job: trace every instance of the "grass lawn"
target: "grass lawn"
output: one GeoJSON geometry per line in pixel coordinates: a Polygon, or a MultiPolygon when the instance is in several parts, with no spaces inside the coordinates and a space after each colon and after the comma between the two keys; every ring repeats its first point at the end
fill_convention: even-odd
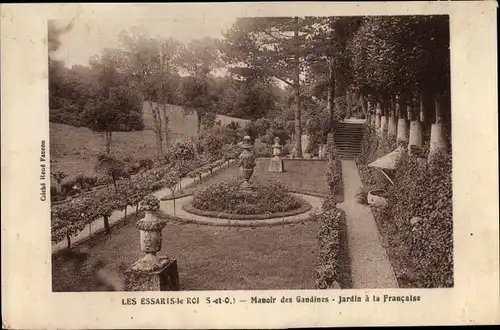
{"type": "MultiPolygon", "coordinates": [[[[243,227],[215,227],[193,224],[186,224],[173,221],[168,223],[163,231],[164,237],[161,254],[177,259],[178,263],[182,290],[310,289],[314,289],[315,271],[317,264],[317,238],[318,224],[312,221],[282,226],[249,228],[243,227]]],[[[134,227],[135,219],[131,219],[121,227],[113,228],[110,237],[97,237],[77,248],[86,248],[90,256],[79,269],[74,262],[64,258],[54,258],[52,271],[53,277],[53,291],[94,291],[97,285],[92,282],[92,264],[99,260],[104,261],[106,269],[120,277],[124,270],[143,255],[139,245],[139,231],[134,227]]],[[[291,189],[327,194],[328,187],[324,179],[326,162],[310,161],[284,160],[285,173],[268,173],[268,159],[258,159],[254,176],[261,178],[271,178],[278,179],[291,189]]],[[[202,187],[221,180],[232,178],[239,173],[235,164],[211,177],[203,180],[202,187]]],[[[201,186],[197,185],[186,190],[192,192],[201,186]]]]}
{"type": "MultiPolygon", "coordinates": [[[[285,172],[281,173],[268,172],[269,159],[257,159],[253,177],[264,179],[274,179],[282,182],[288,189],[323,194],[329,194],[329,188],[325,179],[325,174],[327,162],[323,161],[293,160],[284,159],[284,166],[285,172]]],[[[234,164],[213,177],[207,177],[202,180],[202,187],[224,180],[228,180],[239,175],[239,168],[234,164]]],[[[185,193],[192,193],[201,187],[197,185],[185,189],[185,193]]],[[[341,195],[336,197],[341,202],[343,198],[341,195]]]]}
{"type": "MultiPolygon", "coordinates": [[[[217,227],[169,222],[163,231],[164,238],[161,254],[178,260],[181,290],[217,290],[314,289],[314,275],[317,259],[317,244],[316,237],[318,226],[317,222],[271,227],[255,228],[217,227]]],[[[114,230],[110,236],[97,239],[85,245],[90,256],[80,269],[76,268],[74,262],[55,258],[52,263],[53,291],[95,291],[96,287],[92,280],[91,265],[98,260],[103,261],[107,270],[122,278],[123,270],[142,256],[139,244],[139,232],[132,221],[120,228],[114,230]]]]}
{"type": "MultiPolygon", "coordinates": [[[[105,151],[104,138],[85,127],[78,127],[57,123],[50,123],[50,142],[51,172],[62,171],[68,175],[65,181],[73,179],[80,174],[95,176],[94,166],[97,162],[97,156],[105,151]]],[[[145,126],[144,131],[128,132],[113,132],[112,139],[111,154],[120,158],[131,156],[135,159],[156,158],[156,138],[153,129],[153,122],[151,110],[147,103],[144,103],[143,113],[145,126]]],[[[196,135],[197,125],[196,115],[192,113],[186,115],[181,107],[167,104],[167,110],[169,118],[169,144],[180,138],[196,135]]],[[[226,125],[232,121],[238,121],[242,127],[246,121],[241,119],[218,115],[215,121],[220,121],[222,125],[226,125]]]]}

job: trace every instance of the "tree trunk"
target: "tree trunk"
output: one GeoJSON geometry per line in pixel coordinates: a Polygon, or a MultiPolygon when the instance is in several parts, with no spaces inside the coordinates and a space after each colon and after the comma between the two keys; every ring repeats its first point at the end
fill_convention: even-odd
{"type": "Polygon", "coordinates": [[[164,125],[164,138],[165,146],[168,146],[168,130],[169,118],[167,115],[165,100],[164,99],[163,107],[164,125]]]}
{"type": "Polygon", "coordinates": [[[70,235],[66,235],[67,243],[67,248],[70,249],[71,247],[71,239],[70,235]]]}
{"type": "Polygon", "coordinates": [[[125,205],[124,217],[126,221],[127,218],[127,211],[128,205],[125,205]]]}
{"type": "Polygon", "coordinates": [[[136,209],[135,213],[136,217],[137,218],[139,214],[139,201],[136,205],[136,209]]]}
{"type": "Polygon", "coordinates": [[[104,223],[105,233],[108,234],[110,234],[111,233],[110,228],[109,220],[109,216],[105,215],[104,217],[103,215],[104,223]]]}
{"type": "Polygon", "coordinates": [[[334,112],[335,84],[335,77],[334,73],[335,71],[335,67],[333,59],[332,58],[329,70],[329,78],[328,89],[327,100],[328,104],[329,124],[329,131],[332,131],[333,125],[334,112]]]}
{"type": "Polygon", "coordinates": [[[202,119],[201,112],[200,110],[197,114],[197,133],[199,134],[201,130],[201,123],[202,119]]]}
{"type": "Polygon", "coordinates": [[[299,18],[295,16],[295,21],[294,38],[296,51],[295,58],[295,77],[294,81],[295,89],[295,101],[296,105],[295,114],[295,124],[296,146],[296,155],[298,158],[302,158],[302,147],[301,138],[302,134],[301,123],[301,116],[300,93],[300,61],[299,28],[299,18]]]}
{"type": "Polygon", "coordinates": [[[110,152],[110,151],[112,140],[112,132],[105,132],[105,136],[106,142],[105,140],[106,148],[106,152],[109,156],[110,152]]]}

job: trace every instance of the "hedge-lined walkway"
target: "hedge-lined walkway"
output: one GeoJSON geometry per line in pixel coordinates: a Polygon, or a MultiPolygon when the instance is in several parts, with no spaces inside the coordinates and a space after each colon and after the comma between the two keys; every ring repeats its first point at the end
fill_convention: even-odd
{"type": "Polygon", "coordinates": [[[379,235],[376,223],[369,207],[358,203],[356,199],[356,195],[362,184],[355,161],[351,160],[342,160],[342,172],[344,188],[344,202],[337,205],[345,211],[348,236],[348,242],[352,276],[352,284],[354,289],[365,288],[397,288],[398,284],[395,274],[379,235]]]}

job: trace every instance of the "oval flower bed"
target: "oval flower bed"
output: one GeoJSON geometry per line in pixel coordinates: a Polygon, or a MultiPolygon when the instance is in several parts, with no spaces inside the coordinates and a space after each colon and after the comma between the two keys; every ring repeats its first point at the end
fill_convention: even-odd
{"type": "Polygon", "coordinates": [[[193,202],[182,205],[182,209],[186,212],[201,216],[234,220],[262,220],[266,219],[286,217],[300,214],[304,213],[308,211],[312,208],[308,202],[301,200],[300,202],[301,204],[299,208],[293,210],[282,212],[278,212],[262,214],[242,214],[222,212],[201,210],[194,207],[192,203],[193,202]]]}
{"type": "Polygon", "coordinates": [[[229,181],[225,181],[217,183],[197,192],[194,196],[191,204],[187,204],[183,206],[184,210],[191,213],[204,216],[235,219],[264,219],[294,215],[308,211],[312,207],[300,198],[288,192],[284,186],[279,182],[270,180],[266,181],[252,180],[250,190],[242,190],[240,186],[242,182],[240,179],[234,179],[229,181]]]}

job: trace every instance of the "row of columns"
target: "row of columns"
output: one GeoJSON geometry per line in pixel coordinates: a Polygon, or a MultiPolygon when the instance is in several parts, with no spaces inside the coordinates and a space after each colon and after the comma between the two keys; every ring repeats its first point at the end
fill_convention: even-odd
{"type": "MultiPolygon", "coordinates": [[[[390,137],[395,137],[397,142],[405,144],[407,143],[409,152],[413,149],[420,149],[423,145],[423,131],[420,119],[410,121],[409,126],[409,135],[408,132],[408,122],[407,118],[398,118],[395,116],[382,116],[378,107],[375,115],[368,114],[366,122],[375,127],[378,133],[381,138],[390,137]]],[[[436,123],[431,125],[430,148],[430,154],[440,149],[447,149],[446,143],[444,137],[444,132],[442,123],[436,123]]]]}

